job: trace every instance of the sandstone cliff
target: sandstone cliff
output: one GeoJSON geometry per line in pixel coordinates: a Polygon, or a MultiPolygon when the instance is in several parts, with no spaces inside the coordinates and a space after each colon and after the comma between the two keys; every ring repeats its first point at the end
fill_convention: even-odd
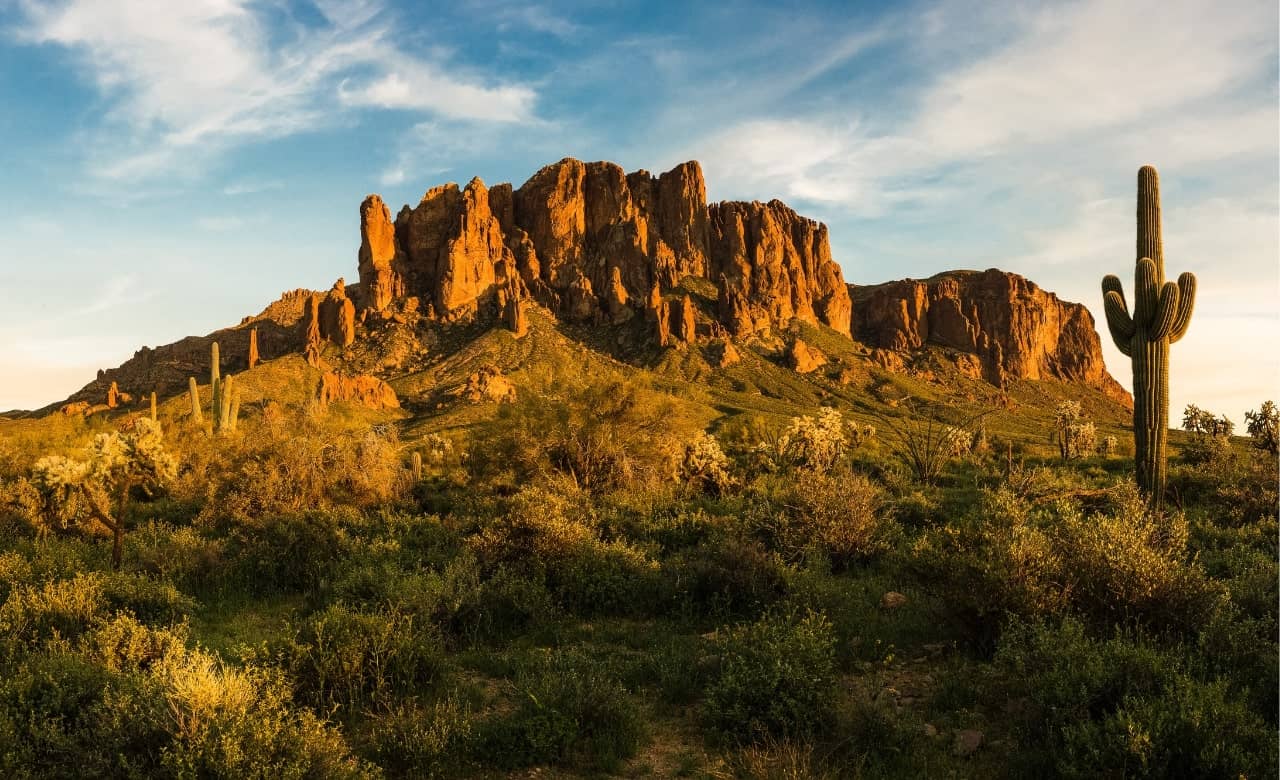
{"type": "Polygon", "coordinates": [[[628,174],[614,163],[566,159],[542,169],[519,188],[504,183],[488,188],[477,178],[463,188],[451,183],[430,189],[416,207],[404,207],[393,222],[380,197],[371,195],[361,204],[360,287],[363,307],[378,314],[395,310],[398,299],[416,299],[423,312],[446,321],[473,315],[501,295],[530,295],[563,318],[578,321],[623,322],[687,277],[711,280],[720,290],[719,320],[730,333],[743,335],[789,324],[794,318],[849,334],[850,300],[838,265],[832,260],[826,226],[800,216],[780,201],[708,204],[700,165],[690,161],[656,177],[643,170],[628,174]]]}
{"type": "Polygon", "coordinates": [[[849,285],[854,305],[852,324],[855,337],[875,348],[903,353],[929,344],[953,349],[972,359],[959,359],[958,366],[970,366],[992,383],[1002,387],[1010,378],[1039,380],[1049,378],[1086,384],[1123,403],[1132,402],[1127,392],[1107,373],[1093,317],[1084,305],[1065,302],[1021,276],[992,269],[983,272],[952,271],[923,280],[910,279],[869,286],[849,285]]]}

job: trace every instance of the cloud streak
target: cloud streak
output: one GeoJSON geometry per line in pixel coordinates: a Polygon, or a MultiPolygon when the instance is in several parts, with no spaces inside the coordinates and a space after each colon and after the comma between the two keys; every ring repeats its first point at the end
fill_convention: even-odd
{"type": "Polygon", "coordinates": [[[530,87],[484,79],[440,55],[433,58],[407,53],[392,41],[390,15],[379,3],[319,4],[321,21],[269,24],[262,5],[244,0],[67,0],[60,2],[20,1],[19,41],[63,47],[101,94],[106,107],[104,128],[90,131],[95,145],[107,151],[94,160],[93,171],[105,179],[128,180],[170,172],[244,143],[283,137],[331,125],[336,119],[334,107],[402,109],[475,122],[515,121],[531,117],[537,94],[530,87]]]}

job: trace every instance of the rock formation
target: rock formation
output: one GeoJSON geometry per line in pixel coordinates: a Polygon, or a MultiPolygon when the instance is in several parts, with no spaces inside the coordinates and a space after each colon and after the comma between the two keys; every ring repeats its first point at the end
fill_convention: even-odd
{"type": "Polygon", "coordinates": [[[818,350],[808,345],[800,339],[795,339],[786,354],[788,365],[798,373],[804,374],[814,371],[827,363],[826,357],[818,350]]]}
{"type": "MultiPolygon", "coordinates": [[[[795,318],[849,334],[850,299],[838,265],[832,260],[825,226],[802,217],[780,202],[708,204],[700,165],[689,161],[656,178],[644,170],[628,174],[614,163],[566,159],[542,169],[516,190],[504,183],[489,189],[477,178],[462,189],[451,183],[430,189],[415,208],[404,207],[393,222],[380,198],[370,195],[360,206],[361,236],[359,255],[362,307],[381,312],[403,297],[429,301],[431,315],[447,321],[477,313],[512,279],[519,279],[534,298],[567,320],[621,323],[639,309],[655,320],[660,295],[688,276],[723,284],[720,319],[730,332],[743,335],[785,325],[795,318]]],[[[683,341],[687,335],[682,308],[675,331],[683,341]]]]}
{"type": "MultiPolygon", "coordinates": [[[[1001,387],[1011,378],[1035,380],[1049,378],[1084,383],[1123,403],[1131,400],[1106,370],[1093,317],[1083,305],[1065,302],[1021,276],[990,269],[984,272],[962,271],[943,273],[926,280],[905,280],[870,286],[849,285],[855,305],[852,319],[854,336],[874,348],[900,354],[930,344],[977,356],[984,378],[1001,387]]],[[[881,353],[876,361],[887,367],[901,367],[901,361],[881,353]]]]}
{"type": "Polygon", "coordinates": [[[516,400],[516,388],[498,369],[492,366],[486,366],[479,371],[470,375],[465,386],[459,391],[459,395],[471,403],[510,403],[516,400]]]}
{"type": "Polygon", "coordinates": [[[373,376],[363,375],[346,376],[335,372],[325,372],[321,377],[317,395],[320,402],[326,404],[337,401],[344,401],[358,404],[376,409],[399,408],[399,401],[393,389],[385,382],[373,376]]]}
{"type": "Polygon", "coordinates": [[[391,220],[390,211],[378,195],[370,195],[360,206],[361,245],[358,254],[359,277],[364,307],[379,311],[385,309],[392,300],[405,294],[403,286],[403,257],[398,251],[394,226],[391,220]]]}

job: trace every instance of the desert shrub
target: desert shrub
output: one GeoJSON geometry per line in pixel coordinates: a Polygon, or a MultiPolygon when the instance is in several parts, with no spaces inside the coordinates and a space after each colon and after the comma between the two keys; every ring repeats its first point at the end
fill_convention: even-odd
{"type": "Polygon", "coordinates": [[[437,679],[441,672],[438,640],[431,628],[419,625],[409,616],[393,612],[365,613],[354,611],[342,604],[335,604],[308,618],[296,629],[292,638],[268,651],[273,660],[289,673],[301,698],[322,710],[337,708],[347,714],[363,706],[386,710],[399,698],[420,691],[437,679]]]}
{"type": "Polygon", "coordinates": [[[1099,440],[1098,445],[1098,454],[1105,456],[1110,456],[1118,454],[1119,450],[1119,442],[1116,436],[1112,435],[1106,435],[1099,440]]]}
{"type": "Polygon", "coordinates": [[[343,555],[342,512],[310,511],[288,515],[268,515],[260,519],[234,524],[230,529],[226,552],[229,559],[232,579],[255,590],[266,589],[299,592],[314,590],[327,578],[343,555]]]}
{"type": "Polygon", "coordinates": [[[1086,516],[1071,502],[1059,501],[1047,507],[1033,505],[1002,488],[985,495],[978,520],[935,528],[920,537],[912,548],[912,560],[925,579],[935,584],[980,644],[991,641],[1007,614],[1026,616],[1058,615],[1072,612],[1088,618],[1095,626],[1132,621],[1158,628],[1192,632],[1205,624],[1221,600],[1224,591],[1199,566],[1186,560],[1187,525],[1178,517],[1151,514],[1132,485],[1118,491],[1110,511],[1086,516]]]}
{"type": "Polygon", "coordinates": [[[573,650],[559,650],[520,664],[513,684],[517,707],[510,715],[492,718],[483,725],[481,732],[482,755],[485,760],[505,768],[551,763],[607,770],[615,769],[621,761],[634,754],[643,736],[643,726],[635,707],[623,685],[597,662],[573,650]]]}
{"type": "Polygon", "coordinates": [[[108,606],[101,575],[85,574],[72,579],[51,581],[14,587],[0,608],[0,647],[7,645],[13,650],[25,647],[33,647],[53,638],[76,639],[103,620],[107,616],[108,606]]]}
{"type": "Polygon", "coordinates": [[[468,542],[482,564],[489,569],[504,566],[543,576],[549,588],[567,609],[584,614],[641,612],[651,606],[656,594],[658,565],[639,550],[620,540],[605,541],[564,496],[539,488],[526,488],[509,500],[507,514],[486,527],[468,542]]]}
{"type": "Polygon", "coordinates": [[[702,491],[719,495],[730,489],[736,483],[730,472],[731,464],[715,437],[704,432],[694,436],[686,445],[678,469],[678,477],[682,482],[689,484],[702,491]]]}
{"type": "Polygon", "coordinates": [[[161,633],[119,617],[85,640],[79,653],[62,648],[32,658],[0,679],[0,766],[21,774],[67,777],[368,777],[375,771],[355,761],[340,735],[307,711],[292,709],[284,682],[261,669],[229,669],[208,653],[182,649],[179,634],[161,633]]]}
{"type": "Polygon", "coordinates": [[[818,472],[804,472],[790,481],[782,496],[783,506],[772,519],[772,534],[783,551],[792,555],[808,550],[819,550],[838,568],[869,559],[888,550],[897,531],[896,523],[884,514],[884,500],[879,488],[862,476],[854,474],[829,475],[818,472]]]}
{"type": "Polygon", "coordinates": [[[730,742],[752,742],[767,738],[807,737],[818,733],[829,724],[834,710],[835,678],[834,634],[825,616],[811,612],[802,616],[783,612],[770,612],[755,622],[725,629],[717,644],[719,655],[718,669],[707,688],[705,710],[709,726],[730,742]]]}
{"type": "Polygon", "coordinates": [[[165,624],[181,620],[189,616],[196,608],[197,602],[167,581],[139,574],[114,572],[101,577],[101,590],[107,606],[111,611],[126,610],[143,622],[165,624]]]}
{"type": "Polygon", "coordinates": [[[394,776],[426,778],[451,778],[459,775],[475,744],[474,718],[468,705],[457,696],[451,694],[428,705],[401,703],[374,720],[369,738],[371,756],[379,766],[394,776]]]}
{"type": "Polygon", "coordinates": [[[63,650],[35,656],[0,677],[0,767],[20,777],[115,777],[159,775],[161,757],[171,738],[166,732],[163,703],[144,679],[115,672],[89,658],[63,650]]]}
{"type": "Polygon", "coordinates": [[[83,636],[78,646],[79,653],[84,658],[112,672],[129,672],[144,671],[171,654],[184,652],[190,634],[185,624],[162,628],[148,626],[128,614],[118,614],[94,630],[83,636]]]}
{"type": "Polygon", "coordinates": [[[671,430],[673,411],[671,399],[635,382],[612,380],[523,397],[514,404],[505,404],[494,418],[480,426],[473,437],[467,466],[476,478],[517,485],[556,474],[567,475],[581,489],[597,494],[621,488],[654,484],[668,479],[680,451],[671,430]]]}
{"type": "Polygon", "coordinates": [[[205,502],[201,515],[210,521],[228,518],[243,522],[275,515],[295,514],[341,504],[360,508],[388,503],[407,495],[412,480],[402,461],[394,428],[389,426],[360,430],[328,430],[316,419],[302,415],[289,426],[254,426],[241,440],[221,441],[207,447],[216,451],[200,451],[181,475],[175,493],[181,498],[197,497],[205,502]]]}
{"type": "Polygon", "coordinates": [[[777,555],[769,551],[756,541],[729,538],[708,541],[695,548],[682,551],[665,562],[662,570],[667,590],[682,610],[697,615],[712,615],[722,617],[754,614],[782,598],[788,592],[786,566],[777,555]]]}
{"type": "Polygon", "coordinates": [[[944,448],[951,457],[962,457],[970,454],[973,449],[973,445],[976,435],[962,428],[948,426],[943,430],[944,448]]]}
{"type": "Polygon", "coordinates": [[[193,777],[368,777],[376,772],[353,758],[340,733],[329,727],[308,710],[291,708],[289,689],[283,680],[268,670],[251,667],[236,669],[224,665],[212,656],[199,650],[166,657],[152,673],[167,711],[170,742],[162,754],[160,774],[193,777]]]}
{"type": "Polygon", "coordinates": [[[208,536],[191,527],[176,527],[154,521],[136,529],[132,534],[127,551],[132,559],[132,566],[145,573],[190,589],[207,589],[219,584],[226,574],[226,540],[208,536]]]}
{"type": "Polygon", "coordinates": [[[1109,639],[1092,639],[1080,623],[1068,620],[1062,623],[1014,623],[1007,632],[996,655],[996,666],[1012,697],[1026,697],[1035,713],[1017,722],[1022,772],[1035,776],[1092,777],[1115,775],[1151,777],[1211,777],[1264,776],[1273,771],[1277,759],[1275,731],[1230,694],[1222,681],[1202,681],[1189,674],[1179,654],[1159,649],[1140,634],[1118,634],[1109,639]]]}

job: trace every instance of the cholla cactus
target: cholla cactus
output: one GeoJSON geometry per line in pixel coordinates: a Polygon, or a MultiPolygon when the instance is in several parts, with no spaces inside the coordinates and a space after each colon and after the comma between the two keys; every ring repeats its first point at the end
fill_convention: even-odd
{"type": "Polygon", "coordinates": [[[117,570],[120,566],[124,528],[123,515],[132,489],[137,487],[151,493],[176,475],[176,459],[166,451],[159,423],[147,418],[138,418],[130,431],[96,435],[84,461],[60,456],[44,456],[34,466],[33,480],[43,496],[45,518],[63,527],[89,520],[97,520],[113,534],[112,563],[117,570]]]}
{"type": "Polygon", "coordinates": [[[962,428],[948,427],[944,433],[944,448],[951,457],[960,457],[970,454],[975,436],[962,428]]]}
{"type": "Polygon", "coordinates": [[[1081,406],[1077,401],[1065,401],[1058,404],[1054,412],[1055,435],[1059,446],[1060,454],[1063,460],[1067,460],[1072,457],[1071,442],[1071,427],[1080,423],[1082,415],[1081,406]]]}
{"type": "Polygon", "coordinates": [[[1259,410],[1246,412],[1245,416],[1247,433],[1252,437],[1254,446],[1273,455],[1280,451],[1280,416],[1274,403],[1268,400],[1262,404],[1259,410]]]}
{"type": "Polygon", "coordinates": [[[1067,458],[1077,458],[1090,456],[1095,451],[1097,444],[1096,426],[1091,422],[1077,422],[1069,425],[1066,430],[1067,458]]]}
{"type": "Polygon", "coordinates": [[[435,465],[441,465],[445,463],[453,453],[454,449],[452,442],[448,438],[436,433],[431,433],[426,436],[424,440],[426,447],[429,462],[435,465]]]}
{"type": "Polygon", "coordinates": [[[1116,436],[1112,435],[1107,435],[1100,440],[1098,447],[1099,454],[1106,456],[1114,455],[1118,450],[1118,440],[1116,436]]]}
{"type": "Polygon", "coordinates": [[[778,451],[784,460],[796,466],[822,472],[828,471],[841,459],[848,447],[849,441],[843,416],[835,408],[825,407],[816,419],[807,415],[791,419],[791,423],[778,440],[778,451]]]}
{"type": "Polygon", "coordinates": [[[730,473],[730,463],[715,437],[705,432],[700,432],[686,446],[678,470],[678,476],[683,482],[694,484],[701,488],[718,494],[723,492],[734,484],[734,480],[730,473]]]}

